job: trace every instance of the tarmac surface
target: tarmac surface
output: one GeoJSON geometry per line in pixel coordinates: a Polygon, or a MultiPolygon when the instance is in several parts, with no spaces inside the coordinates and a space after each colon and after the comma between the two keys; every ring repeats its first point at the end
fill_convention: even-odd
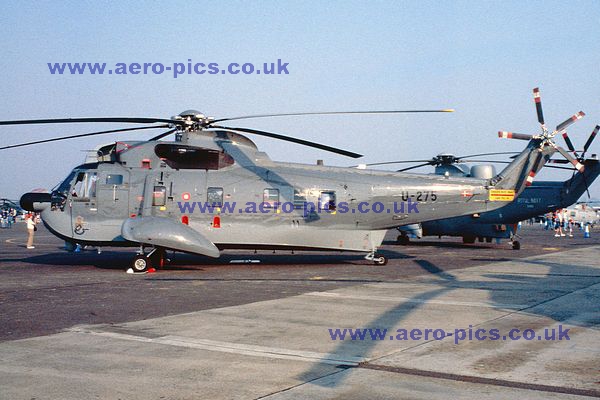
{"type": "Polygon", "coordinates": [[[13,229],[0,229],[0,399],[202,399],[368,398],[375,399],[410,398],[565,398],[600,397],[600,234],[594,232],[588,240],[578,230],[573,238],[557,238],[537,225],[524,227],[521,251],[512,250],[508,243],[464,245],[455,238],[416,240],[409,246],[394,245],[392,231],[382,251],[390,260],[386,266],[373,265],[354,253],[318,252],[228,252],[219,260],[176,254],[168,267],[153,274],[129,275],[124,273],[135,249],[108,249],[66,253],[61,242],[42,228],[36,234],[34,250],[27,250],[24,224],[17,224],[13,229]],[[382,337],[332,339],[332,332],[348,329],[387,329],[382,337]],[[498,329],[500,340],[467,338],[478,329],[498,329]],[[533,340],[503,338],[513,329],[534,330],[533,340]],[[421,337],[403,337],[400,332],[421,330],[421,337]],[[444,332],[445,338],[433,338],[433,331],[444,332]]]}

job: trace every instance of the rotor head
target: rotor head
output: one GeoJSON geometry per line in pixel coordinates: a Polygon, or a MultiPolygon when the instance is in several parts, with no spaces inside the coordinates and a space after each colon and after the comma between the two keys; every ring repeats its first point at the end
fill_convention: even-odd
{"type": "Polygon", "coordinates": [[[193,109],[189,109],[184,111],[177,115],[171,117],[173,124],[169,127],[173,128],[177,128],[180,130],[189,132],[194,131],[200,130],[209,126],[215,119],[211,117],[208,117],[204,114],[198,111],[193,109]]]}

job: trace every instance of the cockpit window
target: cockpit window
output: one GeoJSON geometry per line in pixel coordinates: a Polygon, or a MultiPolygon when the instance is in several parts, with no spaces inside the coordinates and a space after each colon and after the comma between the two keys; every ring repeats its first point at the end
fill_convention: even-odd
{"type": "Polygon", "coordinates": [[[72,171],[66,179],[65,179],[53,189],[53,192],[55,192],[65,197],[68,195],[71,185],[76,174],[76,171],[72,171]]]}
{"type": "Polygon", "coordinates": [[[51,200],[51,204],[52,210],[64,210],[65,203],[67,198],[69,194],[69,190],[74,179],[77,173],[76,171],[72,171],[67,178],[57,185],[52,191],[51,200]]]}
{"type": "Polygon", "coordinates": [[[97,172],[79,172],[76,179],[74,184],[71,190],[71,194],[74,200],[88,200],[96,197],[96,192],[97,172]]]}

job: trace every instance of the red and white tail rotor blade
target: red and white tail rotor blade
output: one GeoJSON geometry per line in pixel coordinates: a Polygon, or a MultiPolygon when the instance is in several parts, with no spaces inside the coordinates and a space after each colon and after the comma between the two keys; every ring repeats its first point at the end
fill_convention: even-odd
{"type": "Polygon", "coordinates": [[[537,116],[543,132],[546,133],[547,130],[545,125],[543,113],[542,109],[541,98],[539,90],[539,88],[534,88],[533,90],[534,100],[536,107],[537,116]]]}
{"type": "Polygon", "coordinates": [[[563,131],[569,126],[578,120],[582,118],[586,115],[585,114],[582,110],[569,118],[557,126],[556,129],[557,132],[561,132],[563,131]]]}
{"type": "Polygon", "coordinates": [[[564,140],[568,147],[569,151],[573,152],[575,156],[576,157],[578,158],[577,152],[576,152],[572,142],[569,137],[567,131],[564,131],[562,134],[564,140]]]}
{"type": "Polygon", "coordinates": [[[584,165],[580,163],[577,159],[572,156],[565,150],[561,147],[556,145],[556,149],[574,166],[580,173],[583,173],[584,169],[584,165]]]}
{"type": "Polygon", "coordinates": [[[532,167],[532,169],[528,175],[526,179],[525,185],[527,186],[531,186],[538,171],[541,162],[543,158],[543,154],[538,154],[537,158],[532,167]]]}
{"type": "Polygon", "coordinates": [[[587,151],[589,147],[597,135],[600,130],[600,125],[596,125],[595,129],[593,131],[590,135],[583,148],[582,158],[584,156],[587,151]]]}
{"type": "Polygon", "coordinates": [[[530,140],[534,137],[531,135],[517,133],[505,131],[499,131],[498,134],[499,138],[511,139],[524,140],[530,140]]]}

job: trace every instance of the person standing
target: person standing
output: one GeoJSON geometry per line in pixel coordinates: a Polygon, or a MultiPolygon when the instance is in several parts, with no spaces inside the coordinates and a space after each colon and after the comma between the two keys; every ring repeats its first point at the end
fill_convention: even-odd
{"type": "Polygon", "coordinates": [[[35,247],[33,246],[34,232],[37,230],[36,225],[35,219],[33,214],[28,214],[28,217],[26,221],[28,233],[27,249],[34,249],[35,247]]]}
{"type": "Polygon", "coordinates": [[[555,228],[555,237],[564,237],[565,235],[563,232],[563,214],[562,209],[560,209],[555,212],[556,213],[555,228]]]}
{"type": "Polygon", "coordinates": [[[573,236],[573,231],[574,221],[572,217],[570,215],[568,218],[568,236],[572,238],[573,236]]]}

